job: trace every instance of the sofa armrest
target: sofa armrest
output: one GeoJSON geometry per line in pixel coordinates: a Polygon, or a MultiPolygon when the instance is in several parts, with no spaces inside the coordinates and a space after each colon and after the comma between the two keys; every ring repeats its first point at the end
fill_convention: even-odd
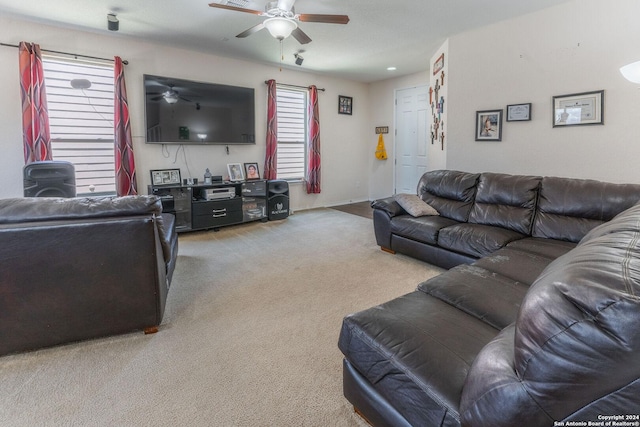
{"type": "Polygon", "coordinates": [[[381,210],[388,214],[390,218],[407,213],[400,205],[396,202],[394,197],[389,197],[387,198],[375,200],[371,203],[371,208],[381,210]]]}

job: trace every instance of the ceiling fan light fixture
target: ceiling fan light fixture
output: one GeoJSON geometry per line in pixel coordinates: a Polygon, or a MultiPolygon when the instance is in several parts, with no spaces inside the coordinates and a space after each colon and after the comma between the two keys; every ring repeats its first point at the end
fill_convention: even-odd
{"type": "Polygon", "coordinates": [[[172,104],[174,104],[178,102],[179,98],[178,94],[174,91],[170,90],[163,93],[163,97],[167,103],[172,104]]]}
{"type": "Polygon", "coordinates": [[[290,36],[293,31],[298,27],[295,21],[286,18],[280,17],[274,17],[265,20],[263,24],[267,29],[272,36],[278,40],[282,40],[290,36]]]}
{"type": "Polygon", "coordinates": [[[622,67],[620,69],[621,74],[629,81],[635,83],[640,83],[640,61],[635,62],[622,67]]]}

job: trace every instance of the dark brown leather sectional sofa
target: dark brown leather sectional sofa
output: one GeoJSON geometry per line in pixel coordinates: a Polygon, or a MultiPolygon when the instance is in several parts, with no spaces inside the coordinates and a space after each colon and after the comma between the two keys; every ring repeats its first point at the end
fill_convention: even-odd
{"type": "Polygon", "coordinates": [[[0,355],[137,330],[153,331],[162,321],[168,291],[177,258],[178,244],[173,215],[162,214],[161,200],[154,196],[128,196],[120,197],[60,199],[56,198],[21,198],[0,200],[0,321],[0,355]]]}
{"type": "Polygon", "coordinates": [[[438,211],[438,216],[411,217],[391,198],[373,202],[375,232],[378,244],[390,251],[399,252],[451,269],[419,285],[416,291],[344,318],[338,345],[344,355],[343,385],[345,397],[375,426],[553,426],[555,421],[599,422],[602,415],[636,415],[640,406],[640,203],[640,185],[607,183],[590,180],[483,173],[477,174],[446,170],[425,173],[418,186],[418,195],[438,211]]]}

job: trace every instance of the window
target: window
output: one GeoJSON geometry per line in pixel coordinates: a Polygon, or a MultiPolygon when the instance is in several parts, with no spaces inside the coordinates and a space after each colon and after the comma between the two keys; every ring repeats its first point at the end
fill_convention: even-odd
{"type": "Polygon", "coordinates": [[[98,194],[115,194],[114,123],[114,64],[90,62],[43,55],[43,64],[49,117],[52,151],[54,160],[70,161],[75,166],[76,182],[76,191],[78,195],[98,194]]]}
{"type": "Polygon", "coordinates": [[[307,91],[284,88],[277,86],[277,121],[278,125],[277,134],[277,178],[288,180],[304,180],[306,169],[307,125],[307,91]]]}

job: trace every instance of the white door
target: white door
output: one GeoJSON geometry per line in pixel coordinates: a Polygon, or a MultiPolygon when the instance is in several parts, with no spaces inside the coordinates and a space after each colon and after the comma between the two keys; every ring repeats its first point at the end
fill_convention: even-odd
{"type": "Polygon", "coordinates": [[[418,181],[427,169],[428,131],[428,115],[429,111],[428,90],[426,86],[410,88],[396,91],[396,118],[395,155],[395,193],[405,193],[416,194],[418,181]]]}

